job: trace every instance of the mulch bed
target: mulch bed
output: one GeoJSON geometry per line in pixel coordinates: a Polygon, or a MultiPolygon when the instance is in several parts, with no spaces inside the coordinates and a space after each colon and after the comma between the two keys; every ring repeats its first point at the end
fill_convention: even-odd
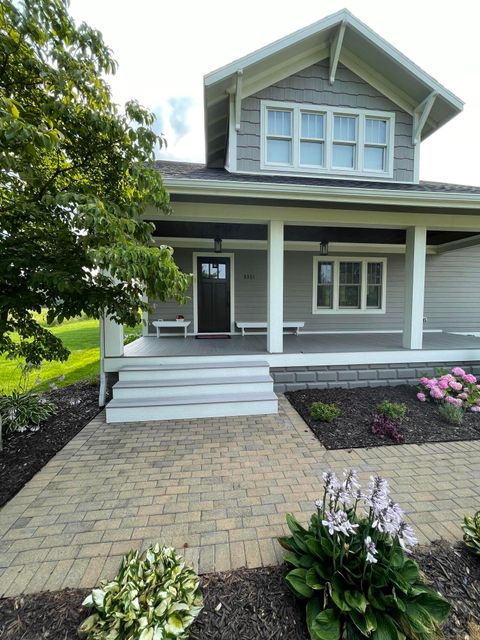
{"type": "MultiPolygon", "coordinates": [[[[305,623],[304,604],[296,601],[284,582],[285,566],[241,570],[202,576],[202,587],[205,603],[204,609],[191,629],[190,640],[310,640],[305,623]]],[[[468,552],[462,544],[453,547],[445,542],[438,542],[418,550],[415,556],[433,586],[443,594],[452,605],[451,615],[444,626],[445,640],[459,640],[464,638],[470,622],[480,621],[480,561],[468,552]]],[[[80,605],[88,591],[68,589],[60,592],[34,594],[18,598],[0,599],[0,639],[5,640],[73,640],[78,638],[76,629],[85,617],[80,605]]]]}
{"type": "Polygon", "coordinates": [[[480,440],[480,414],[466,412],[463,423],[460,427],[444,421],[438,411],[438,406],[432,402],[421,402],[416,398],[417,388],[407,385],[398,386],[370,387],[350,389],[311,389],[288,392],[285,395],[319,440],[328,449],[346,449],[397,444],[384,436],[373,434],[371,428],[377,405],[384,400],[407,404],[407,413],[400,426],[406,444],[420,444],[430,442],[443,442],[463,440],[480,440]],[[333,403],[341,410],[340,416],[331,423],[316,421],[309,416],[309,407],[314,402],[333,403]]]}
{"type": "Polygon", "coordinates": [[[45,398],[55,403],[58,409],[57,413],[41,423],[39,431],[33,432],[28,431],[21,433],[15,432],[5,438],[3,451],[0,451],[0,508],[8,501],[61,449],[99,412],[98,399],[98,386],[83,382],[70,385],[45,394],[45,398]]]}

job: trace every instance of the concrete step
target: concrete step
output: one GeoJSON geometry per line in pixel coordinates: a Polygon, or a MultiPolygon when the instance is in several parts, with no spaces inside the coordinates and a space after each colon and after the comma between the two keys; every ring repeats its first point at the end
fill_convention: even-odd
{"type": "Polygon", "coordinates": [[[197,397],[171,396],[162,398],[154,397],[121,399],[115,398],[106,406],[106,418],[108,423],[117,422],[138,422],[154,420],[189,419],[212,417],[221,417],[247,415],[273,414],[278,412],[278,398],[272,390],[268,392],[212,394],[206,394],[197,397]]]}
{"type": "Polygon", "coordinates": [[[195,396],[202,396],[206,394],[216,394],[233,393],[237,394],[273,391],[273,381],[270,375],[250,375],[233,376],[176,379],[164,380],[151,379],[129,380],[122,380],[113,385],[113,399],[142,398],[162,398],[172,396],[184,397],[195,396]]]}
{"type": "Polygon", "coordinates": [[[171,365],[132,365],[122,367],[119,371],[119,381],[125,381],[140,380],[145,379],[161,381],[166,380],[201,379],[209,377],[213,378],[237,376],[269,375],[269,366],[267,362],[263,361],[225,361],[227,362],[177,364],[171,365]]]}

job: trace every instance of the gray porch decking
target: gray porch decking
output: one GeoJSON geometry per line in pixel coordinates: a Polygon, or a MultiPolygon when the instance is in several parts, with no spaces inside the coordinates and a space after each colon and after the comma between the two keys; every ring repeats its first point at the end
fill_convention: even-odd
{"type": "MultiPolygon", "coordinates": [[[[185,337],[142,337],[125,346],[124,357],[143,357],[249,355],[267,354],[266,335],[251,335],[235,336],[230,339],[196,339],[192,336],[185,337]]],[[[301,334],[297,336],[288,334],[284,335],[284,354],[308,353],[342,353],[392,351],[403,350],[401,333],[351,333],[347,334],[301,334]]],[[[460,335],[446,332],[424,333],[423,350],[480,349],[480,337],[460,335]]]]}

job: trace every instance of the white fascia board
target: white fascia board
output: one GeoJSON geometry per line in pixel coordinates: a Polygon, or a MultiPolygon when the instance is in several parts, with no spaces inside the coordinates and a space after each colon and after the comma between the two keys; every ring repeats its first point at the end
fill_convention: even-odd
{"type": "Polygon", "coordinates": [[[403,67],[422,82],[432,91],[434,90],[456,109],[461,111],[464,105],[463,101],[419,67],[412,61],[380,36],[346,9],[342,10],[293,33],[204,76],[204,84],[206,88],[235,74],[240,67],[244,69],[270,56],[274,55],[283,49],[296,44],[308,37],[344,22],[346,26],[352,28],[381,51],[403,67]]]}
{"type": "Polygon", "coordinates": [[[340,187],[309,185],[298,185],[277,183],[271,185],[263,183],[192,179],[183,180],[164,178],[164,184],[168,191],[173,194],[204,195],[238,197],[253,196],[259,198],[309,200],[327,200],[332,202],[388,205],[397,204],[408,206],[456,207],[470,209],[480,209],[480,194],[444,192],[408,191],[347,187],[340,187]]]}

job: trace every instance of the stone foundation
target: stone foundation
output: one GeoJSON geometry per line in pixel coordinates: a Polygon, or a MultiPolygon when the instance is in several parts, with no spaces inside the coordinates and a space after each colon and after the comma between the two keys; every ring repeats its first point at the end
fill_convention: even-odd
{"type": "Polygon", "coordinates": [[[433,376],[438,368],[449,369],[455,366],[462,366],[466,371],[476,374],[480,374],[480,363],[450,362],[442,364],[426,362],[424,363],[385,364],[375,365],[340,365],[305,367],[271,368],[270,372],[274,380],[274,390],[279,393],[286,391],[293,391],[308,388],[349,388],[399,385],[404,384],[417,384],[420,377],[425,376],[433,376]]]}

